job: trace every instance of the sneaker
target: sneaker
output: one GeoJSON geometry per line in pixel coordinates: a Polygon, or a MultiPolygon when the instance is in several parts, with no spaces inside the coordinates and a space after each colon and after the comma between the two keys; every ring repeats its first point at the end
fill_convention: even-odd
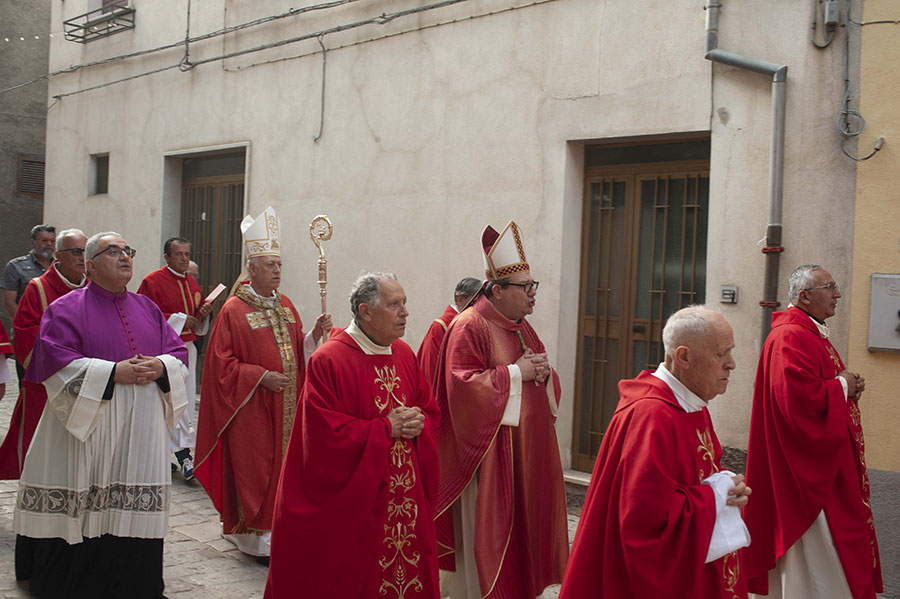
{"type": "Polygon", "coordinates": [[[181,463],[181,469],[183,477],[187,481],[194,479],[194,466],[193,461],[191,457],[186,457],[181,463]]]}
{"type": "Polygon", "coordinates": [[[170,464],[171,468],[171,472],[174,473],[179,469],[178,465],[174,464],[176,463],[172,463],[170,464]]]}

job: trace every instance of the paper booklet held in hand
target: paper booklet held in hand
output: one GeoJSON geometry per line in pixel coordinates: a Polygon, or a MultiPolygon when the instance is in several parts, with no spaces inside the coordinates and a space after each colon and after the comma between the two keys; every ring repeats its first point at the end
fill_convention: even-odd
{"type": "Polygon", "coordinates": [[[226,288],[222,283],[219,283],[208,296],[204,299],[204,303],[210,303],[216,300],[217,298],[226,288]]]}

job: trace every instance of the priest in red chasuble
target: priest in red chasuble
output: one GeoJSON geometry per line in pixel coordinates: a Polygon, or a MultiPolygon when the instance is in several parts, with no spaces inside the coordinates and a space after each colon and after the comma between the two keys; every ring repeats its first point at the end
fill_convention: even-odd
{"type": "Polygon", "coordinates": [[[457,314],[462,311],[480,289],[481,281],[471,277],[466,277],[459,281],[456,287],[454,295],[454,303],[447,306],[442,316],[433,321],[421,342],[417,355],[419,363],[427,382],[431,385],[434,378],[434,374],[442,342],[450,323],[457,314]]]}
{"type": "Polygon", "coordinates": [[[333,336],[310,358],[302,404],[302,417],[293,431],[282,472],[276,501],[271,560],[265,594],[266,599],[290,599],[298,596],[349,599],[439,599],[437,551],[433,519],[438,480],[436,437],[439,412],[411,348],[399,339],[404,333],[407,315],[405,291],[392,275],[366,273],[355,282],[350,298],[353,323],[333,336]]]}
{"type": "Polygon", "coordinates": [[[749,590],[757,595],[784,598],[872,599],[882,591],[880,560],[872,514],[859,401],[866,381],[856,373],[848,371],[830,341],[826,320],[833,316],[841,294],[830,273],[818,265],[803,265],[794,270],[789,279],[790,304],[786,311],[773,313],[772,329],[761,351],[755,384],[748,454],[747,479],[755,491],[744,516],[754,541],[745,554],[749,590]]]}
{"type": "Polygon", "coordinates": [[[304,381],[305,361],[331,323],[329,314],[320,315],[312,332],[304,337],[300,316],[290,300],[278,291],[281,278],[280,239],[278,218],[270,206],[255,220],[248,216],[241,225],[248,261],[249,283],[238,286],[235,295],[227,300],[216,319],[207,348],[198,420],[195,476],[205,487],[221,517],[225,537],[243,552],[265,561],[270,552],[270,541],[275,494],[284,453],[297,409],[297,398],[304,381]]]}
{"type": "Polygon", "coordinates": [[[545,347],[525,317],[534,310],[538,284],[532,277],[517,224],[512,221],[499,233],[488,225],[481,234],[487,282],[472,305],[452,320],[438,362],[434,384],[435,395],[442,413],[438,442],[441,465],[436,524],[442,569],[453,571],[448,586],[451,599],[526,599],[540,595],[546,586],[561,582],[568,555],[566,500],[555,427],[560,393],[558,374],[550,367],[545,347]]]}
{"type": "Polygon", "coordinates": [[[600,447],[560,595],[564,599],[639,599],[661,597],[676,599],[743,599],[747,594],[739,550],[751,542],[738,508],[747,504],[750,493],[741,476],[720,468],[721,449],[707,409],[708,402],[726,390],[729,376],[735,365],[731,352],[734,345],[732,328],[721,315],[697,305],[680,310],[669,318],[662,333],[666,359],[655,371],[645,370],[636,379],[619,381],[620,400],[600,447]]]}
{"type": "Polygon", "coordinates": [[[187,271],[190,267],[191,243],[182,237],[172,237],[164,243],[165,266],[148,274],[141,283],[138,292],[150,298],[160,308],[168,322],[185,343],[189,357],[189,374],[185,384],[189,403],[175,429],[170,436],[171,448],[178,461],[183,476],[187,481],[194,477],[194,467],[191,449],[195,444],[196,438],[193,424],[196,398],[196,376],[198,353],[194,343],[198,336],[207,334],[212,304],[204,302],[198,283],[187,271]]]}
{"type": "MultiPolygon", "coordinates": [[[[18,363],[27,369],[43,313],[49,304],[74,289],[82,288],[86,284],[84,250],[88,238],[79,229],[66,229],[56,236],[55,262],[40,276],[29,281],[19,302],[13,322],[14,332],[14,349],[18,363]]],[[[18,398],[12,415],[8,432],[0,449],[0,479],[19,479],[26,454],[36,427],[43,411],[47,398],[46,390],[42,384],[31,382],[23,379],[20,385],[18,398]]]]}

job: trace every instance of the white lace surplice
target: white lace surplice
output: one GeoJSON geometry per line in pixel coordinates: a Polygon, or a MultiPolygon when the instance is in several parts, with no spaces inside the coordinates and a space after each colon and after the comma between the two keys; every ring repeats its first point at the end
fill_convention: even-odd
{"type": "Polygon", "coordinates": [[[171,391],[164,394],[156,383],[141,385],[116,384],[112,400],[101,400],[115,362],[89,358],[75,359],[45,382],[48,399],[27,455],[20,481],[14,520],[15,533],[35,538],[62,538],[71,544],[106,534],[124,537],[162,538],[167,531],[171,476],[169,464],[169,435],[187,404],[185,381],[187,369],[181,361],[169,355],[158,356],[165,366],[171,391]]]}

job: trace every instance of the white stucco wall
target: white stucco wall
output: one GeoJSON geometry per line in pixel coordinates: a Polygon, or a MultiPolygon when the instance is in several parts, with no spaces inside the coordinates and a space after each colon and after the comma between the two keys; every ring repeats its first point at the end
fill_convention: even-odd
{"type": "MultiPolygon", "coordinates": [[[[849,275],[856,165],[841,154],[834,120],[843,92],[842,37],[821,51],[808,42],[808,7],[778,2],[750,3],[726,2],[721,14],[719,44],[722,49],[788,66],[785,148],[782,253],[778,299],[787,307],[787,277],[797,265],[814,262],[826,266],[841,285],[849,286],[849,275]]],[[[737,370],[733,373],[728,394],[711,403],[711,411],[722,443],[746,448],[754,378],[762,340],[759,301],[763,299],[764,259],[761,251],[768,221],[768,157],[771,127],[771,81],[763,76],[716,64],[713,71],[711,184],[708,287],[711,299],[721,284],[738,284],[740,291],[740,304],[722,309],[735,328],[737,370]]],[[[849,304],[845,297],[831,322],[833,341],[841,354],[846,356],[849,304]]]]}
{"type": "MultiPolygon", "coordinates": [[[[140,252],[135,267],[140,276],[160,265],[164,154],[224,144],[248,143],[247,211],[255,216],[270,203],[278,211],[285,230],[283,290],[299,305],[302,317],[311,324],[317,310],[316,254],[306,229],[315,214],[328,213],[336,229],[326,248],[329,267],[329,306],[338,325],[347,323],[346,293],[361,269],[393,270],[406,288],[411,313],[406,339],[415,349],[432,319],[440,315],[461,276],[482,276],[479,236],[486,223],[500,228],[511,218],[519,222],[535,277],[542,283],[533,320],[562,376],[564,391],[558,434],[566,466],[570,460],[580,266],[583,144],[590,140],[712,130],[708,291],[712,299],[720,284],[739,284],[741,303],[726,312],[736,331],[738,365],[727,395],[714,401],[712,409],[722,444],[746,447],[752,385],[758,348],[763,259],[758,242],[766,231],[771,88],[766,78],[704,61],[704,1],[626,3],[609,0],[562,0],[473,19],[465,17],[510,8],[509,0],[473,0],[449,8],[326,36],[327,78],[323,136],[318,143],[322,65],[320,54],[255,66],[251,64],[317,50],[315,40],[208,64],[183,73],[176,69],[57,101],[48,112],[46,219],[60,226],[120,230],[140,252]],[[89,153],[110,153],[109,196],[86,197],[89,153]],[[340,45],[456,19],[461,21],[340,49],[340,45]],[[723,107],[729,118],[709,118],[723,107]]],[[[820,52],[807,43],[808,6],[769,0],[752,3],[726,3],[721,16],[721,48],[789,65],[788,138],[785,183],[784,281],[791,266],[811,259],[829,265],[838,283],[848,279],[854,168],[838,154],[833,122],[841,91],[838,45],[820,52]]],[[[177,41],[184,36],[186,3],[135,2],[137,29],[81,46],[54,36],[50,70],[177,41]]],[[[190,46],[193,60],[420,5],[410,0],[362,1],[336,9],[294,17],[190,46]]],[[[193,2],[190,31],[194,35],[288,9],[298,2],[193,2]]],[[[182,47],[157,54],[52,78],[50,96],[179,62],[182,47]]],[[[78,13],[85,0],[53,0],[53,27],[78,13]]],[[[839,350],[847,337],[843,305],[835,319],[839,350]]]]}

